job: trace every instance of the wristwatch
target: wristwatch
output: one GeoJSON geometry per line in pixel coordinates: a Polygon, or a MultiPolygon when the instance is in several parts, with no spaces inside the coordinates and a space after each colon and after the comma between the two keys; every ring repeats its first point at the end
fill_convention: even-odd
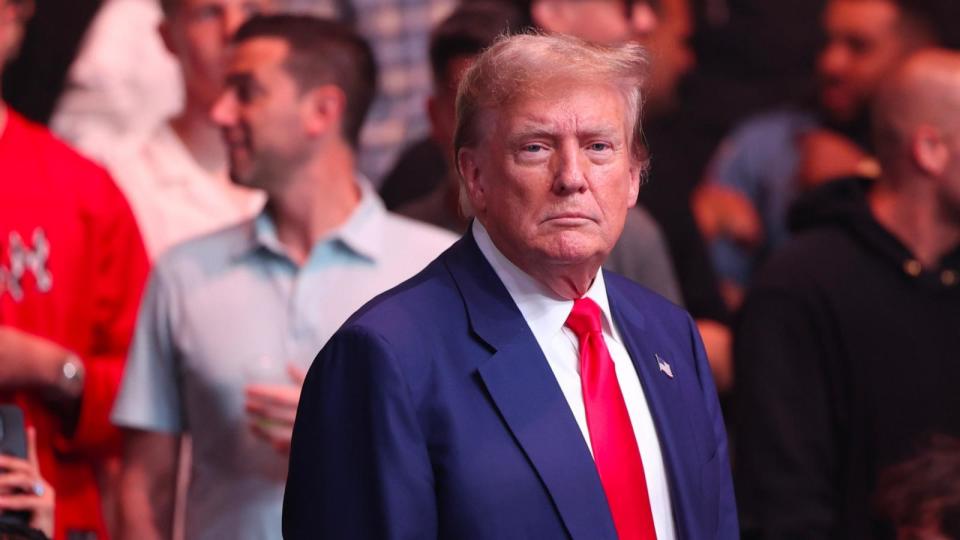
{"type": "Polygon", "coordinates": [[[81,359],[74,353],[70,353],[62,362],[60,375],[62,387],[67,390],[70,395],[79,395],[82,390],[85,375],[84,366],[81,359]]]}

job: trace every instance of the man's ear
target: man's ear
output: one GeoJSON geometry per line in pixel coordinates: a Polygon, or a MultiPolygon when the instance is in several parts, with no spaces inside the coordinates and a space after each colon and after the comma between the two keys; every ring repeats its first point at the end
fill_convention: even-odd
{"type": "Polygon", "coordinates": [[[172,35],[172,29],[170,20],[168,15],[165,15],[159,24],[158,27],[159,34],[167,51],[171,53],[174,57],[178,57],[178,56],[172,35]]]}
{"type": "Polygon", "coordinates": [[[629,171],[628,204],[628,208],[632,208],[637,204],[640,187],[642,180],[641,173],[642,175],[643,168],[639,165],[634,164],[630,166],[629,171]]]}
{"type": "Polygon", "coordinates": [[[317,137],[335,131],[339,132],[342,125],[346,109],[347,100],[344,91],[335,85],[322,85],[308,91],[302,100],[302,113],[304,120],[304,129],[309,136],[317,137]]]}
{"type": "Polygon", "coordinates": [[[914,161],[921,170],[930,175],[938,176],[943,174],[950,160],[950,151],[942,136],[941,131],[934,126],[926,125],[921,125],[914,131],[911,148],[914,161]]]}
{"type": "Polygon", "coordinates": [[[462,185],[466,192],[465,194],[470,203],[473,213],[478,216],[482,216],[486,212],[487,202],[485,184],[477,149],[473,148],[464,147],[457,152],[456,159],[459,172],[463,179],[462,185]]]}
{"type": "Polygon", "coordinates": [[[568,13],[562,1],[554,0],[533,0],[530,8],[530,12],[534,25],[550,33],[566,33],[569,29],[568,13]]]}

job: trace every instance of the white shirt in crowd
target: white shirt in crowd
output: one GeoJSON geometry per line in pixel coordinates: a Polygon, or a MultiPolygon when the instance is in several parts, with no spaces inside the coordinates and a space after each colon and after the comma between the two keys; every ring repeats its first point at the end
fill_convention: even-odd
{"type": "Polygon", "coordinates": [[[183,105],[183,78],[177,61],[164,45],[158,30],[162,15],[158,0],[104,0],[89,28],[67,75],[66,86],[51,120],[51,126],[54,132],[92,159],[102,161],[109,155],[137,148],[153,134],[154,130],[179,112],[183,105]]]}

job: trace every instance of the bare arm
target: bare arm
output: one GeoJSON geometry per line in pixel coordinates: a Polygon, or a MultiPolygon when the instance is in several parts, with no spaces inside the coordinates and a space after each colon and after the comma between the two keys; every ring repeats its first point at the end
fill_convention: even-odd
{"type": "Polygon", "coordinates": [[[137,430],[124,430],[124,461],[120,482],[120,528],[118,538],[122,540],[169,540],[172,535],[177,473],[181,439],[181,435],[137,430]]]}

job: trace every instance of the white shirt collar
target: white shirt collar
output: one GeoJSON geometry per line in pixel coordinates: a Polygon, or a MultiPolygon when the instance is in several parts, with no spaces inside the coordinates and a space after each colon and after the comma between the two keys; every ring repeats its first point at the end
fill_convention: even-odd
{"type": "MultiPolygon", "coordinates": [[[[472,228],[474,238],[482,254],[491,265],[520,311],[538,342],[543,343],[562,330],[574,304],[572,300],[562,298],[515,265],[500,252],[479,220],[474,218],[472,228]]],[[[619,341],[619,335],[614,327],[602,271],[598,270],[595,279],[584,296],[593,300],[600,308],[602,314],[604,333],[619,341]]]]}

